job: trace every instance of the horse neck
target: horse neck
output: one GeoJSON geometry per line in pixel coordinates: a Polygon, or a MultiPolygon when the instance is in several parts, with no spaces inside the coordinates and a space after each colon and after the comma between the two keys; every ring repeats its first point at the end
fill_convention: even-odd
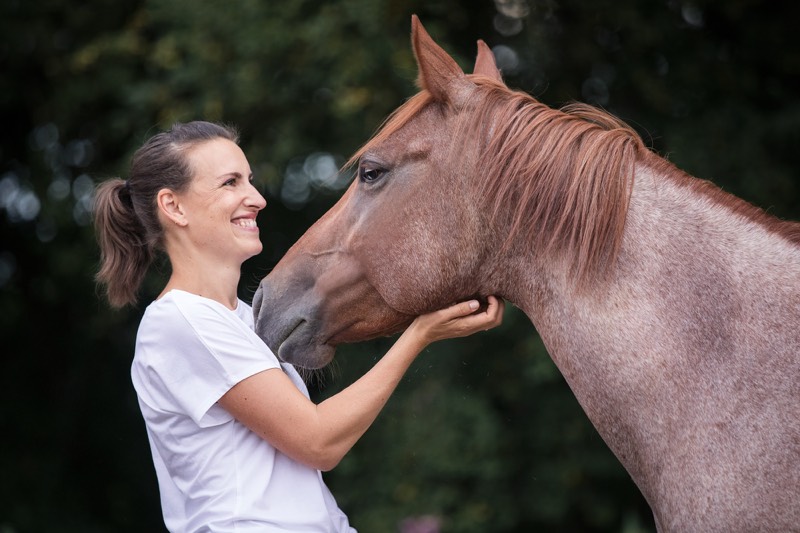
{"type": "Polygon", "coordinates": [[[662,171],[640,165],[637,169],[620,253],[607,281],[585,291],[576,292],[563,263],[529,254],[505,256],[496,270],[510,273],[498,286],[498,290],[528,315],[584,410],[649,499],[654,498],[652,486],[658,483],[656,471],[671,451],[666,447],[675,434],[686,435],[697,421],[692,410],[702,402],[709,413],[724,412],[731,407],[714,402],[735,400],[721,391],[718,399],[705,397],[710,387],[722,387],[738,376],[769,380],[779,373],[781,360],[796,371],[797,363],[789,363],[800,346],[797,318],[786,320],[786,305],[800,310],[800,247],[756,221],[750,220],[685,183],[667,178],[662,171]]]}
{"type": "MultiPolygon", "coordinates": [[[[747,299],[779,289],[785,297],[798,294],[798,279],[800,272],[800,225],[792,224],[794,233],[780,230],[781,221],[764,216],[752,217],[742,215],[745,202],[720,191],[710,195],[705,192],[703,182],[674,170],[679,179],[674,179],[672,166],[653,157],[651,161],[637,164],[636,173],[619,254],[606,280],[590,283],[586,290],[577,290],[570,275],[569,254],[541,257],[524,243],[524,234],[507,248],[509,252],[499,254],[487,285],[499,288],[534,321],[538,328],[552,321],[549,316],[575,307],[582,310],[576,318],[587,319],[595,313],[614,314],[613,307],[642,308],[647,305],[673,305],[678,309],[698,308],[717,316],[729,303],[723,300],[732,298],[747,299]]],[[[769,313],[767,308],[756,311],[769,313]]]]}

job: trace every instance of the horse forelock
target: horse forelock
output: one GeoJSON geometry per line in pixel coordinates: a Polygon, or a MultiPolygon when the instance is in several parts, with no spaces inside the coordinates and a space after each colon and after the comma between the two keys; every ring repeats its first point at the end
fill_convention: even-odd
{"type": "Polygon", "coordinates": [[[621,244],[637,160],[647,150],[636,132],[612,115],[584,104],[573,104],[560,110],[550,108],[526,94],[492,84],[479,84],[480,96],[474,113],[464,116],[463,132],[484,130],[487,140],[473,181],[478,197],[485,200],[492,222],[506,231],[504,248],[521,243],[537,254],[559,254],[566,259],[571,276],[579,287],[601,280],[613,265],[621,244]]]}

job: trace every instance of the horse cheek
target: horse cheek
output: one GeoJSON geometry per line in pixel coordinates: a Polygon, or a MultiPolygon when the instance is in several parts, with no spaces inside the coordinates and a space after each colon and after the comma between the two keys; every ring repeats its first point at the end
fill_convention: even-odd
{"type": "Polygon", "coordinates": [[[367,244],[366,249],[373,250],[365,260],[370,265],[367,269],[372,284],[390,307],[406,315],[417,315],[439,309],[471,294],[468,272],[472,269],[473,255],[472,246],[467,245],[459,231],[464,231],[463,220],[429,219],[417,216],[412,223],[403,226],[395,225],[395,231],[382,235],[378,242],[367,244]]]}

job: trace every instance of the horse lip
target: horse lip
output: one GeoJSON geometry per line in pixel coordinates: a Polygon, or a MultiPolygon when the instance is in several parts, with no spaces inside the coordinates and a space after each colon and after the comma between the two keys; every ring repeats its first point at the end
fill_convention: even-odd
{"type": "Polygon", "coordinates": [[[277,353],[280,351],[280,347],[290,338],[292,334],[302,326],[307,320],[303,318],[298,318],[297,322],[293,326],[289,328],[287,333],[284,335],[280,335],[276,340],[275,352],[277,353]]]}

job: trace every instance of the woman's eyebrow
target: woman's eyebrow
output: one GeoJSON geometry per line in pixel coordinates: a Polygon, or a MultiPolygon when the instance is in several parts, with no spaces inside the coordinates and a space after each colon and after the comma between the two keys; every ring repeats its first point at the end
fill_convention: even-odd
{"type": "Polygon", "coordinates": [[[241,173],[236,171],[231,171],[233,172],[226,172],[216,177],[220,180],[224,178],[234,177],[238,179],[244,176],[241,173]]]}

